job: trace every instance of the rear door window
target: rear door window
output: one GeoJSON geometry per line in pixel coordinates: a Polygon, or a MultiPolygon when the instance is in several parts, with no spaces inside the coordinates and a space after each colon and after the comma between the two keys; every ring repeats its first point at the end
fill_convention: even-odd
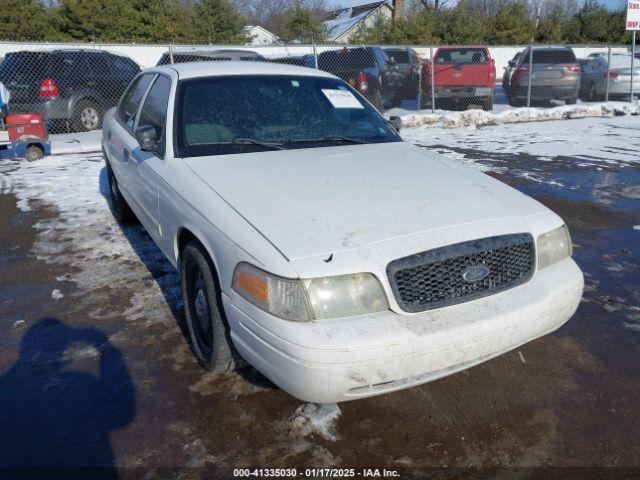
{"type": "Polygon", "coordinates": [[[118,108],[118,112],[117,113],[119,120],[131,130],[132,130],[137,110],[146,91],[154,76],[154,74],[144,74],[137,78],[129,87],[125,93],[118,108]]]}
{"type": "Polygon", "coordinates": [[[90,54],[85,56],[79,56],[76,61],[86,63],[91,74],[95,77],[113,76],[113,71],[107,59],[106,55],[100,54],[90,54]]]}

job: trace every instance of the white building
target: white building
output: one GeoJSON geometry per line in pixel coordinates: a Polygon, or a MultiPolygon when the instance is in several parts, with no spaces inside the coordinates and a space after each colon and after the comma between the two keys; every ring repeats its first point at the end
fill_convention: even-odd
{"type": "Polygon", "coordinates": [[[245,26],[244,30],[250,40],[246,43],[249,45],[268,45],[275,44],[280,42],[280,40],[277,36],[260,26],[245,26]]]}
{"type": "Polygon", "coordinates": [[[374,25],[380,15],[391,20],[393,12],[393,8],[391,4],[385,0],[327,12],[327,20],[323,21],[326,28],[328,40],[337,43],[348,43],[360,26],[368,28],[374,25]]]}

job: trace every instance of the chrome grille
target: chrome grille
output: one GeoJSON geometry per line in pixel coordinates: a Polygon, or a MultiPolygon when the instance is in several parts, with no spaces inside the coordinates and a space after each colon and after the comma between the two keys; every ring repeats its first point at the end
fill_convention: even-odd
{"type": "Polygon", "coordinates": [[[413,313],[469,301],[506,290],[526,282],[533,274],[535,261],[534,257],[535,251],[533,237],[529,234],[512,234],[475,240],[447,246],[423,252],[392,261],[387,267],[387,274],[398,304],[404,311],[413,313]]]}

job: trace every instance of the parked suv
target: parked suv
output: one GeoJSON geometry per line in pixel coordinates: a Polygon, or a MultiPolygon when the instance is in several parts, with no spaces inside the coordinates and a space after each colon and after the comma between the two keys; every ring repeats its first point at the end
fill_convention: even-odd
{"type": "Polygon", "coordinates": [[[581,68],[571,48],[562,47],[534,47],[532,53],[529,48],[523,51],[511,76],[504,85],[506,94],[510,105],[515,106],[523,105],[526,101],[528,93],[530,69],[533,70],[531,80],[531,101],[565,100],[567,104],[575,104],[579,93],[581,73],[581,68]],[[530,57],[532,65],[529,65],[530,57]]]}
{"type": "Polygon", "coordinates": [[[24,51],[8,53],[0,66],[0,80],[11,93],[10,109],[14,113],[39,113],[48,121],[61,120],[66,122],[76,131],[87,131],[100,128],[104,112],[115,105],[131,80],[140,72],[140,68],[132,59],[97,50],[74,50],[66,49],[49,51],[24,51]]]}
{"type": "MultiPolygon", "coordinates": [[[[434,56],[433,82],[435,86],[434,96],[436,105],[447,107],[461,106],[465,108],[469,105],[475,103],[481,105],[484,110],[493,110],[493,93],[495,85],[496,73],[495,64],[487,47],[447,47],[438,49],[434,56]]],[[[426,106],[432,102],[431,89],[432,85],[431,62],[424,64],[422,80],[423,84],[422,107],[426,106]]]]}
{"type": "Polygon", "coordinates": [[[389,61],[389,58],[381,47],[362,47],[358,48],[334,50],[321,53],[318,57],[318,68],[331,73],[343,79],[365,97],[379,110],[392,106],[398,90],[402,84],[403,78],[396,64],[389,61]]]}

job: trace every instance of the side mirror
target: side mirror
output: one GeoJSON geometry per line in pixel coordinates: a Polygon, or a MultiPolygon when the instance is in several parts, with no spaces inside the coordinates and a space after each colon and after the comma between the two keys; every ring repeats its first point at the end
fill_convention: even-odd
{"type": "Polygon", "coordinates": [[[513,60],[509,60],[508,63],[509,67],[514,67],[516,62],[513,60]]]}
{"type": "Polygon", "coordinates": [[[401,129],[402,123],[402,121],[401,117],[397,116],[391,116],[389,119],[389,123],[398,133],[401,129]]]}
{"type": "Polygon", "coordinates": [[[156,132],[155,128],[149,125],[144,125],[136,128],[135,135],[137,140],[140,146],[141,150],[150,152],[154,153],[158,153],[160,149],[157,144],[156,132]]]}

